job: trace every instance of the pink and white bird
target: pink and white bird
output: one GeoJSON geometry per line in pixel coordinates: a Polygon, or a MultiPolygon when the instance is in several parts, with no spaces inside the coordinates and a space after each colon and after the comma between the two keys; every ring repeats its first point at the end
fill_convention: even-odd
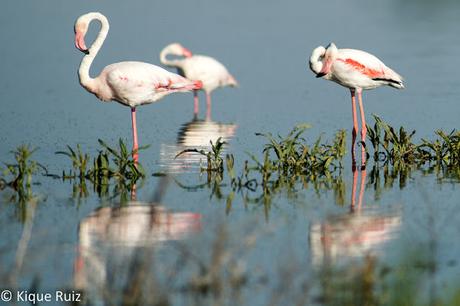
{"type": "Polygon", "coordinates": [[[183,92],[200,89],[203,84],[199,81],[192,81],[154,65],[142,62],[130,61],[116,63],[106,66],[97,78],[92,78],[89,73],[90,67],[93,61],[101,47],[109,31],[109,24],[107,18],[99,12],[92,12],[83,15],[78,18],[75,24],[75,44],[78,49],[86,54],[82,60],[78,72],[80,83],[88,92],[95,94],[101,101],[115,101],[131,108],[133,143],[133,158],[137,164],[138,158],[138,143],[136,123],[136,107],[140,105],[156,102],[165,96],[174,92],[183,92]],[[89,49],[86,47],[84,39],[90,24],[94,20],[101,22],[101,28],[95,40],[89,49]]]}
{"type": "MultiPolygon", "coordinates": [[[[185,48],[180,43],[172,43],[165,47],[160,54],[160,59],[161,63],[167,66],[177,68],[179,73],[188,79],[197,81],[198,80],[202,81],[203,85],[202,89],[205,90],[207,102],[207,114],[210,115],[211,97],[210,95],[212,91],[219,87],[231,86],[233,87],[238,86],[238,83],[232,75],[228,71],[224,65],[212,57],[201,55],[193,55],[191,51],[185,48]],[[168,55],[183,57],[178,59],[167,59],[168,55]]],[[[194,114],[197,115],[198,111],[198,97],[196,89],[194,92],[194,114]]]]}
{"type": "Polygon", "coordinates": [[[314,49],[309,60],[310,69],[319,77],[330,80],[350,89],[351,95],[353,120],[352,143],[352,154],[354,162],[354,145],[358,129],[358,124],[355,99],[355,93],[357,93],[359,102],[361,121],[362,164],[365,165],[366,154],[365,153],[365,140],[367,131],[362,99],[362,89],[372,89],[386,85],[399,89],[404,89],[403,78],[397,73],[388,67],[375,56],[364,51],[351,49],[338,49],[333,42],[326,48],[320,46],[314,49]]]}

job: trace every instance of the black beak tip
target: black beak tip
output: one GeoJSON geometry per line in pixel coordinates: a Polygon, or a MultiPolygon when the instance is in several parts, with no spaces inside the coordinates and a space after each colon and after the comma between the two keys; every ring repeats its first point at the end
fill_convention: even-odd
{"type": "Polygon", "coordinates": [[[87,55],[90,53],[88,49],[84,49],[86,50],[82,50],[83,53],[87,55]]]}
{"type": "Polygon", "coordinates": [[[316,76],[316,78],[318,78],[322,77],[326,75],[326,73],[318,73],[316,76]]]}

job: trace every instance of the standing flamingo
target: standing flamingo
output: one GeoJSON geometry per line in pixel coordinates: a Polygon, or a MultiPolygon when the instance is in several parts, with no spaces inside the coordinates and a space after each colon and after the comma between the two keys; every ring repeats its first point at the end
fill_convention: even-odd
{"type": "Polygon", "coordinates": [[[320,46],[313,50],[312,54],[309,60],[310,69],[315,73],[317,78],[322,77],[325,79],[330,80],[350,89],[351,95],[353,120],[352,143],[352,152],[353,162],[355,161],[354,154],[354,146],[358,129],[358,125],[355,98],[355,94],[357,91],[360,110],[361,121],[362,163],[364,167],[366,158],[365,147],[365,140],[367,132],[361,93],[363,89],[373,89],[385,85],[400,89],[404,88],[402,77],[394,71],[388,67],[376,57],[364,51],[351,49],[338,49],[333,42],[326,48],[320,46]]]}
{"type": "Polygon", "coordinates": [[[138,162],[138,143],[136,123],[136,106],[154,102],[171,93],[176,92],[182,92],[200,89],[203,84],[199,81],[190,81],[176,74],[171,73],[157,66],[141,62],[130,61],[115,63],[105,67],[97,78],[92,78],[89,74],[90,67],[93,61],[101,47],[109,31],[109,24],[107,18],[99,12],[92,12],[83,15],[78,18],[75,24],[75,44],[77,48],[85,54],[82,60],[78,71],[80,83],[86,90],[94,94],[102,101],[116,101],[131,108],[132,127],[133,139],[133,157],[136,163],[138,162]],[[98,20],[101,24],[101,28],[95,40],[89,49],[86,47],[84,39],[90,24],[94,20],[98,20]]]}
{"type": "MultiPolygon", "coordinates": [[[[160,54],[160,60],[162,64],[171,67],[176,67],[179,73],[188,79],[193,80],[199,80],[203,82],[203,86],[202,89],[206,92],[207,110],[207,117],[210,117],[211,98],[210,93],[218,87],[232,86],[233,87],[238,86],[238,83],[232,75],[228,71],[224,65],[212,57],[201,55],[193,55],[191,51],[185,48],[180,43],[172,43],[163,49],[160,54]],[[182,59],[167,60],[168,55],[180,56],[185,57],[182,59]]],[[[194,114],[197,115],[198,111],[198,94],[196,90],[194,92],[194,114]]]]}

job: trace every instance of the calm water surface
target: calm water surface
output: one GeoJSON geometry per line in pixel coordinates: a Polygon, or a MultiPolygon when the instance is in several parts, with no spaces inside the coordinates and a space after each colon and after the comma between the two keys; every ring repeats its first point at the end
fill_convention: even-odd
{"type": "MultiPolygon", "coordinates": [[[[338,178],[341,187],[296,183],[294,189],[283,189],[264,204],[260,191],[232,195],[227,185],[218,188],[199,172],[200,156],[192,153],[173,158],[181,150],[189,148],[207,148],[210,141],[222,136],[229,144],[225,151],[236,155],[236,169],[241,169],[249,151],[259,156],[265,141],[254,132],[286,133],[297,124],[306,122],[313,126],[305,135],[311,143],[320,133],[329,140],[338,129],[348,129],[352,123],[348,91],[330,82],[316,79],[306,65],[312,48],[334,41],[339,47],[350,47],[370,51],[405,77],[407,89],[400,91],[384,88],[364,93],[365,109],[369,122],[374,112],[392,124],[417,130],[416,138],[432,138],[436,129],[451,130],[458,127],[460,83],[459,1],[348,1],[346,5],[340,0],[311,3],[299,0],[280,3],[276,1],[112,1],[108,3],[16,0],[3,3],[0,10],[1,65],[0,90],[2,132],[0,136],[0,161],[12,162],[11,150],[24,143],[40,148],[33,157],[54,174],[70,168],[69,160],[53,153],[78,144],[93,155],[97,154],[99,138],[114,144],[120,137],[131,143],[129,109],[114,103],[102,103],[79,86],[76,71],[83,55],[74,48],[73,24],[77,17],[89,11],[100,11],[108,17],[111,26],[109,35],[92,67],[93,76],[110,63],[125,60],[137,60],[159,64],[159,53],[166,44],[177,41],[196,53],[214,56],[223,62],[240,83],[240,88],[227,88],[214,91],[211,117],[206,119],[204,97],[201,95],[200,116],[193,118],[192,94],[170,95],[160,102],[137,109],[140,144],[152,144],[141,155],[141,161],[148,173],[169,172],[169,177],[149,177],[137,187],[136,201],[120,204],[124,199],[111,185],[106,196],[99,196],[89,184],[87,196],[82,196],[71,182],[39,176],[34,178],[33,192],[38,198],[37,203],[22,208],[11,189],[0,190],[0,287],[11,287],[11,274],[17,287],[48,289],[65,288],[86,290],[96,305],[108,299],[103,290],[122,286],[132,273],[133,258],[155,258],[155,271],[160,283],[173,274],[175,293],[171,299],[174,305],[205,304],[211,300],[189,301],[177,288],[199,269],[192,257],[210,263],[219,238],[234,252],[228,264],[239,259],[256,286],[243,290],[240,305],[266,305],[283,280],[293,276],[312,280],[325,263],[340,267],[359,267],[367,256],[374,256],[382,264],[395,265],[411,256],[435,263],[425,291],[458,289],[460,245],[458,241],[460,219],[458,182],[413,170],[403,185],[399,176],[391,185],[380,172],[381,183],[376,183],[370,167],[364,172],[352,172],[349,155],[338,178]],[[175,275],[169,270],[182,255],[183,270],[175,275]],[[19,269],[14,267],[18,260],[23,261],[19,269]]],[[[90,28],[89,39],[96,37],[96,26],[90,28]]],[[[313,293],[320,286],[312,282],[313,293]]]]}

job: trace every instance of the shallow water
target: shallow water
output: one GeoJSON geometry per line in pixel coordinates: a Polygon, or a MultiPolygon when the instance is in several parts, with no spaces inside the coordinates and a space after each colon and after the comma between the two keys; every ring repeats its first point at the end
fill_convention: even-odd
{"type": "MultiPolygon", "coordinates": [[[[139,157],[148,174],[170,172],[172,176],[150,177],[136,187],[136,203],[119,204],[129,197],[110,186],[107,194],[99,196],[89,183],[87,194],[71,182],[36,175],[32,188],[38,203],[22,206],[9,188],[0,191],[0,276],[17,270],[16,285],[21,288],[30,288],[35,281],[43,291],[58,288],[91,289],[125,284],[119,278],[139,250],[153,249],[159,283],[183,248],[190,249],[194,256],[210,262],[221,226],[225,227],[228,243],[245,264],[255,285],[244,288],[240,304],[267,305],[272,292],[277,292],[280,283],[293,275],[311,281],[324,261],[342,267],[358,267],[371,254],[383,265],[397,265],[408,257],[422,257],[436,266],[425,285],[430,289],[451,288],[458,282],[460,246],[459,241],[458,181],[415,170],[405,180],[397,174],[393,182],[380,171],[380,184],[375,184],[369,166],[363,183],[364,173],[352,172],[349,153],[337,178],[341,185],[296,182],[292,188],[282,188],[266,201],[260,189],[233,194],[227,184],[219,187],[198,170],[206,159],[195,153],[172,158],[186,148],[209,148],[209,141],[221,136],[229,143],[225,150],[236,157],[236,169],[241,169],[249,151],[260,157],[265,140],[253,133],[264,132],[284,135],[297,124],[305,122],[313,126],[305,135],[310,143],[320,134],[330,140],[338,129],[348,129],[352,124],[348,91],[330,82],[316,79],[306,65],[312,48],[333,41],[340,47],[363,49],[376,55],[406,78],[406,90],[382,88],[363,94],[368,122],[374,112],[392,124],[417,130],[416,138],[433,138],[435,129],[451,130],[458,127],[460,79],[459,1],[383,1],[376,3],[356,0],[345,3],[338,0],[311,4],[300,0],[282,4],[275,1],[242,1],[220,2],[205,0],[191,2],[113,1],[109,4],[50,1],[36,2],[19,0],[3,3],[0,11],[1,63],[0,91],[2,132],[0,136],[0,162],[10,162],[14,159],[9,152],[24,142],[40,149],[32,157],[56,175],[70,168],[69,159],[53,153],[78,144],[93,156],[99,148],[97,138],[112,144],[122,138],[131,143],[129,109],[114,103],[102,103],[79,86],[76,72],[82,56],[73,45],[73,23],[78,16],[89,11],[100,11],[108,17],[111,25],[110,34],[91,68],[94,76],[107,64],[124,60],[139,60],[158,64],[160,50],[170,42],[178,41],[194,52],[214,56],[223,62],[240,83],[240,88],[227,88],[214,91],[211,118],[206,119],[204,98],[201,94],[200,115],[193,119],[192,94],[170,95],[158,103],[138,108],[138,125],[140,144],[152,144],[139,157]],[[18,258],[18,246],[26,245],[21,269],[13,268],[18,258]],[[248,247],[243,241],[255,235],[256,242],[248,247]],[[120,212],[131,208],[137,211],[132,215],[120,212]],[[286,276],[282,269],[298,271],[286,276]],[[95,270],[97,278],[89,280],[95,270]]],[[[190,259],[175,279],[175,286],[189,279],[198,269],[190,259]]],[[[172,299],[174,305],[198,304],[175,290],[172,299]]],[[[91,293],[93,301],[108,299],[97,289],[91,293]]],[[[12,286],[6,277],[1,277],[0,288],[12,286]]],[[[94,37],[97,29],[91,28],[90,37],[94,37]]],[[[206,296],[202,304],[212,302],[206,296]]]]}

